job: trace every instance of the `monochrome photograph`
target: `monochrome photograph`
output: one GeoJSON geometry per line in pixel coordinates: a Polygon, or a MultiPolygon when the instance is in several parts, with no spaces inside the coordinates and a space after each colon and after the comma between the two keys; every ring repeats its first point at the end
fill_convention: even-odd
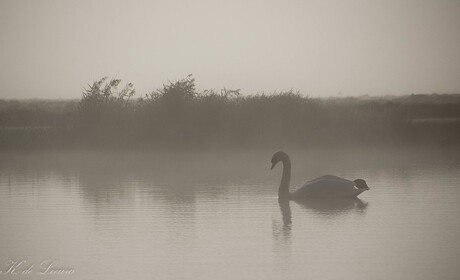
{"type": "Polygon", "coordinates": [[[301,280],[305,279],[342,280],[460,280],[460,0],[233,0],[0,0],[0,279],[110,280],[141,279],[177,280],[301,280]]]}

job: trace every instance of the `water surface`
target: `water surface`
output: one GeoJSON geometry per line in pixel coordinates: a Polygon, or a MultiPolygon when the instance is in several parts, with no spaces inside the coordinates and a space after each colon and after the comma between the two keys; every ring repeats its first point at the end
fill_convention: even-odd
{"type": "Polygon", "coordinates": [[[365,149],[323,150],[289,151],[293,166],[292,184],[294,188],[317,176],[332,174],[351,179],[365,178],[371,190],[360,195],[360,199],[326,203],[320,201],[300,204],[294,202],[278,204],[277,189],[281,175],[281,166],[269,171],[272,151],[178,152],[149,152],[101,153],[91,152],[34,153],[16,152],[2,153],[0,164],[0,261],[1,279],[48,279],[46,275],[40,275],[50,263],[69,274],[51,276],[55,279],[416,279],[459,279],[460,235],[460,153],[450,150],[365,149]],[[22,262],[13,273],[9,269],[11,261],[22,262]],[[29,274],[21,275],[28,268],[29,274]]]}

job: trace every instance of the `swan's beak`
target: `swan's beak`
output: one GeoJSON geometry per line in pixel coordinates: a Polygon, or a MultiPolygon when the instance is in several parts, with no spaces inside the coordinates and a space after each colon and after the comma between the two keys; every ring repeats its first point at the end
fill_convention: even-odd
{"type": "Polygon", "coordinates": [[[276,164],[276,162],[272,162],[271,168],[270,169],[272,170],[276,164]]]}

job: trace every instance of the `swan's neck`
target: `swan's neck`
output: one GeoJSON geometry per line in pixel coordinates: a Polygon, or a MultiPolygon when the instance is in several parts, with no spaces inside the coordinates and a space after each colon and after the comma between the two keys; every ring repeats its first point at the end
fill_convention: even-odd
{"type": "Polygon", "coordinates": [[[282,160],[283,166],[283,170],[281,182],[279,188],[279,198],[286,198],[290,197],[289,187],[290,183],[291,173],[291,163],[289,159],[290,158],[285,158],[282,160]]]}

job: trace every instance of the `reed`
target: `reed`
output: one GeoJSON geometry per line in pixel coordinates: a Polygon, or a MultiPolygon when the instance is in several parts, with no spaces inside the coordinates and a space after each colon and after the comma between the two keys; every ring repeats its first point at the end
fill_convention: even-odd
{"type": "Polygon", "coordinates": [[[224,89],[200,91],[196,89],[194,78],[190,75],[183,79],[167,83],[161,88],[136,99],[134,87],[131,82],[120,88],[121,80],[104,78],[92,83],[84,90],[81,100],[0,100],[0,148],[85,147],[165,148],[242,147],[287,147],[336,146],[382,146],[403,145],[458,146],[460,137],[460,95],[414,95],[398,97],[321,98],[310,98],[292,90],[273,94],[242,95],[239,90],[224,89]]]}

